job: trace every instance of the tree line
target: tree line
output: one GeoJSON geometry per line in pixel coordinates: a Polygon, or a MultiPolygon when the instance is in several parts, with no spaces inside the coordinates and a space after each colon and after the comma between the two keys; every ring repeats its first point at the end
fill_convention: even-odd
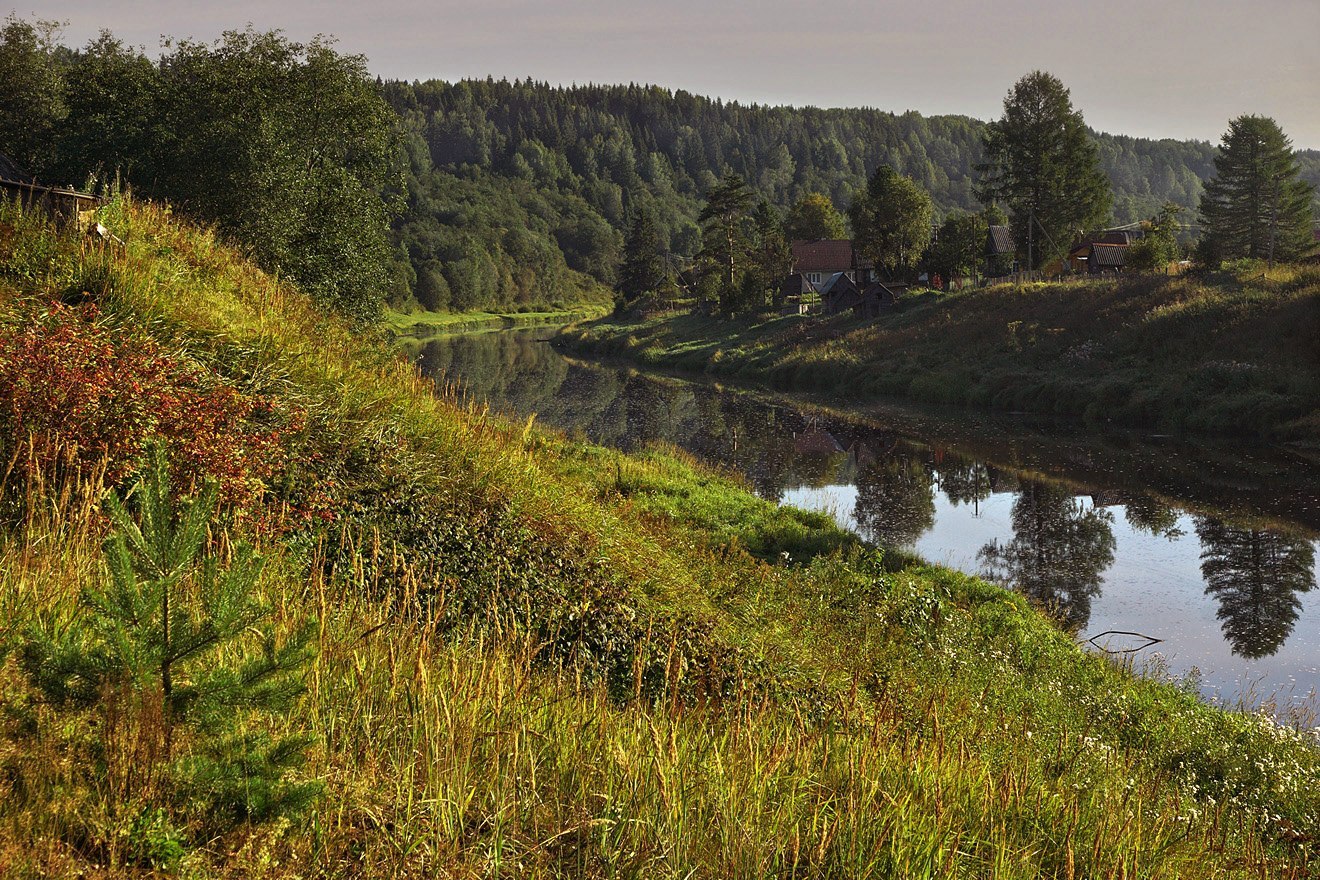
{"type": "Polygon", "coordinates": [[[78,50],[60,45],[58,25],[9,17],[0,31],[0,150],[44,183],[96,187],[127,181],[140,193],[180,205],[244,245],[264,267],[288,277],[329,307],[361,319],[371,319],[399,271],[388,228],[403,186],[396,159],[393,115],[367,72],[364,57],[338,53],[327,40],[293,43],[277,33],[231,31],[215,44],[186,41],[167,43],[156,61],[105,32],[78,50]]]}
{"type": "MultiPolygon", "coordinates": [[[[557,87],[528,80],[487,80],[385,84],[386,94],[407,127],[420,181],[430,178],[441,189],[475,181],[492,189],[534,190],[540,203],[529,228],[546,246],[563,252],[567,268],[619,289],[626,300],[636,297],[639,264],[690,265],[708,251],[702,236],[707,196],[736,175],[751,193],[747,218],[763,201],[790,225],[807,210],[825,214],[822,238],[849,237],[846,220],[832,226],[828,218],[851,205],[879,168],[890,168],[929,196],[933,222],[951,222],[937,237],[945,276],[980,257],[985,240],[972,227],[1009,219],[994,211],[986,218],[978,185],[986,159],[987,124],[963,117],[926,117],[867,109],[829,110],[746,105],[643,85],[557,87]],[[626,253],[623,246],[634,230],[658,243],[649,258],[626,253]]],[[[1155,217],[1169,204],[1182,208],[1186,223],[1199,204],[1205,181],[1213,176],[1216,150],[1211,144],[1098,135],[1081,125],[1076,131],[1094,146],[1096,162],[1111,194],[1104,219],[1126,224],[1155,217]]],[[[415,265],[445,266],[444,250],[477,227],[500,225],[477,206],[466,212],[461,229],[422,203],[409,209],[402,234],[415,265]]],[[[503,262],[496,234],[480,235],[490,266],[503,262]]],[[[1301,154],[1302,172],[1320,183],[1320,154],[1301,154]]],[[[763,296],[729,293],[719,299],[773,299],[768,287],[763,296]]],[[[787,229],[788,239],[809,238],[804,229],[787,229]]]]}
{"type": "MultiPolygon", "coordinates": [[[[147,196],[175,202],[244,244],[264,267],[288,276],[333,308],[368,319],[387,301],[399,307],[438,310],[517,308],[608,301],[614,289],[636,285],[640,262],[625,253],[625,241],[640,222],[667,274],[710,257],[708,197],[735,176],[746,185],[748,229],[760,224],[758,271],[766,284],[783,244],[768,233],[775,212],[787,239],[810,237],[884,236],[899,252],[876,244],[876,259],[905,264],[924,254],[925,244],[880,227],[878,188],[909,195],[908,182],[928,200],[931,224],[941,224],[932,258],[954,275],[973,258],[989,222],[1010,222],[1025,242],[1051,223],[1058,205],[1003,215],[982,205],[1004,203],[1004,193],[988,193],[987,173],[1008,117],[993,124],[958,116],[748,105],[642,85],[556,87],[531,81],[384,82],[370,78],[364,57],[339,54],[328,40],[294,43],[277,33],[231,32],[215,43],[166,42],[156,59],[104,33],[78,50],[61,45],[58,25],[9,17],[0,31],[0,149],[46,182],[82,185],[119,179],[147,196]]],[[[1156,217],[1170,205],[1193,217],[1221,153],[1210,144],[1097,135],[1077,120],[1070,136],[1094,150],[1087,163],[1110,192],[1106,215],[1118,224],[1156,217]]],[[[1300,179],[1320,183],[1320,152],[1292,154],[1300,179]]],[[[1258,204],[1267,213],[1301,203],[1305,193],[1281,190],[1258,204]]],[[[769,299],[748,285],[725,300],[769,299]]],[[[1275,238],[1280,259],[1291,245],[1275,238]]]]}
{"type": "MultiPolygon", "coordinates": [[[[1102,229],[1112,216],[1114,189],[1101,167],[1100,151],[1061,80],[1038,70],[1018,80],[1004,100],[1004,115],[984,128],[975,191],[983,212],[951,211],[937,231],[933,225],[934,199],[920,184],[885,162],[877,166],[864,188],[853,194],[847,212],[855,261],[873,266],[885,278],[908,281],[923,267],[931,280],[996,272],[986,236],[991,225],[1008,224],[1019,265],[1033,272],[1065,258],[1080,236],[1102,229]]],[[[1243,116],[1233,120],[1213,160],[1214,176],[1205,184],[1197,210],[1201,233],[1195,251],[1202,265],[1216,265],[1226,259],[1297,260],[1316,252],[1313,185],[1303,179],[1300,159],[1275,121],[1264,117],[1243,116]]],[[[742,178],[732,173],[709,191],[702,213],[702,246],[692,267],[700,301],[716,301],[726,315],[774,310],[780,305],[781,281],[792,267],[786,237],[823,238],[844,226],[826,194],[807,194],[783,218],[763,199],[758,202],[742,178]]],[[[1167,201],[1156,214],[1141,223],[1142,237],[1126,251],[1127,269],[1161,271],[1180,257],[1181,205],[1167,201]]],[[[662,244],[652,231],[649,238],[629,236],[624,265],[644,265],[650,247],[654,275],[643,279],[633,272],[620,285],[622,306],[652,294],[670,282],[655,252],[662,244]]]]}

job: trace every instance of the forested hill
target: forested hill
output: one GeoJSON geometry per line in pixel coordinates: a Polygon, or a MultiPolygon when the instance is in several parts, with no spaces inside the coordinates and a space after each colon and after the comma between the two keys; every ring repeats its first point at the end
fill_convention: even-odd
{"type": "MultiPolygon", "coordinates": [[[[879,162],[888,162],[929,190],[938,212],[979,208],[972,190],[984,123],[967,117],[892,113],[873,109],[823,109],[748,105],[639,85],[553,87],[543,83],[486,79],[455,82],[385,83],[386,98],[403,117],[412,169],[411,208],[401,230],[420,275],[419,297],[426,305],[463,307],[483,299],[500,274],[517,271],[507,260],[514,254],[553,284],[560,277],[551,249],[562,251],[568,266],[610,283],[626,215],[635,206],[647,205],[677,254],[690,254],[699,246],[696,219],[703,192],[728,170],[739,173],[776,206],[784,208],[809,191],[826,192],[842,210],[879,162]],[[426,276],[425,267],[444,277],[448,291],[426,276]]],[[[1145,139],[1098,134],[1101,162],[1114,187],[1114,222],[1125,223],[1152,216],[1166,200],[1195,209],[1204,179],[1213,173],[1214,146],[1208,142],[1145,139]]],[[[1320,152],[1302,157],[1308,177],[1320,183],[1320,152]]]]}

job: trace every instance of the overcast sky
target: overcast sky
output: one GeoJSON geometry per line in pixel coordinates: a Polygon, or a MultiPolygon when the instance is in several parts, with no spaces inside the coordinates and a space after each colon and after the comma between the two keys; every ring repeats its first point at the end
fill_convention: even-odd
{"type": "Polygon", "coordinates": [[[922,2],[670,0],[664,3],[635,0],[489,0],[483,3],[434,0],[29,0],[17,13],[67,21],[65,41],[80,45],[102,28],[154,52],[162,35],[210,40],[229,28],[283,29],[294,40],[322,33],[338,37],[341,50],[365,54],[372,72],[391,78],[531,77],[552,82],[645,82],[743,101],[836,107],[857,106],[998,118],[1007,89],[1024,73],[1043,68],[1062,79],[1091,127],[1116,134],[1218,141],[1231,118],[1245,113],[1272,115],[1298,147],[1320,149],[1320,0],[926,0],[922,2]]]}

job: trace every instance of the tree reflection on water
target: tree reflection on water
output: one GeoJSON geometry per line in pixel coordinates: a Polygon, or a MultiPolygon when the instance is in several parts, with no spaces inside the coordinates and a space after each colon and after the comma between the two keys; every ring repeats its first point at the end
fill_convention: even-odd
{"type": "MultiPolygon", "coordinates": [[[[1319,489],[1312,469],[1261,465],[1244,481],[1258,487],[1244,504],[1239,492],[1221,492],[1216,481],[1198,481],[1199,473],[1236,473],[1245,458],[1161,444],[1101,454],[1106,447],[1024,432],[1000,444],[998,458],[971,452],[963,427],[941,439],[906,433],[883,419],[847,416],[784,401],[659,377],[634,370],[567,360],[535,334],[514,332],[452,337],[426,345],[418,353],[419,366],[430,375],[460,384],[468,398],[547,424],[629,451],[671,442],[707,463],[743,474],[762,497],[779,501],[788,491],[856,486],[853,522],[862,536],[889,546],[912,548],[944,515],[943,503],[975,516],[1012,495],[1008,536],[981,546],[987,532],[940,537],[975,555],[982,573],[1027,595],[1070,628],[1085,628],[1117,550],[1113,516],[1103,508],[1120,504],[1129,529],[1167,539],[1161,558],[1196,567],[1196,556],[1183,529],[1189,529],[1186,506],[1203,512],[1194,519],[1206,598],[1215,600],[1225,639],[1238,656],[1255,659],[1276,653],[1298,626],[1303,594],[1315,586],[1315,550],[1306,534],[1260,528],[1227,511],[1272,510],[1261,499],[1303,499],[1270,515],[1315,530],[1320,523],[1296,518],[1298,511],[1312,510],[1319,489]],[[1181,503],[1183,488],[1149,480],[1171,468],[1199,493],[1194,505],[1181,503]],[[1068,485],[1027,475],[1044,471],[1068,475],[1068,485]]],[[[1002,521],[985,523],[1005,534],[1002,521]]]]}
{"type": "Polygon", "coordinates": [[[1100,593],[1102,573],[1113,563],[1116,543],[1111,527],[1112,515],[1107,511],[1085,506],[1067,486],[1025,479],[1010,512],[1014,538],[1004,545],[992,540],[977,552],[989,578],[1019,590],[1059,620],[1062,625],[1073,631],[1086,627],[1090,617],[1092,600],[1100,593]]]}
{"type": "Polygon", "coordinates": [[[857,480],[857,493],[853,516],[863,536],[883,546],[910,548],[935,523],[935,510],[932,473],[915,457],[891,457],[866,467],[859,472],[857,480]]]}
{"type": "Polygon", "coordinates": [[[1291,634],[1302,607],[1298,594],[1310,591],[1315,585],[1315,558],[1313,545],[1303,538],[1278,531],[1231,525],[1215,517],[1197,516],[1195,529],[1202,545],[1201,570],[1206,582],[1206,594],[1215,598],[1219,605],[1217,616],[1234,653],[1249,660],[1273,655],[1291,634]]]}

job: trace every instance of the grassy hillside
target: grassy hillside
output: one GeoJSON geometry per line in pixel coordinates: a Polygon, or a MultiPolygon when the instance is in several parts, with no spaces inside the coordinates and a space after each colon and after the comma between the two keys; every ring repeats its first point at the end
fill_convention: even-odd
{"type": "Polygon", "coordinates": [[[1261,270],[1199,278],[1141,277],[989,288],[948,294],[925,293],[907,297],[896,312],[865,322],[848,315],[824,319],[794,316],[762,321],[727,321],[692,315],[629,323],[606,320],[568,334],[566,341],[579,350],[627,357],[651,365],[698,371],[786,388],[834,392],[854,399],[889,394],[923,401],[1073,415],[1098,423],[1316,439],[1320,429],[1320,268],[1277,268],[1266,281],[1261,270]]]}
{"type": "MultiPolygon", "coordinates": [[[[7,208],[0,217],[0,598],[0,767],[0,873],[7,877],[184,875],[241,877],[455,876],[1306,877],[1319,873],[1320,756],[1314,736],[1279,727],[1262,715],[1212,710],[1175,685],[1151,683],[1085,653],[1020,598],[976,580],[862,547],[822,517],[773,507],[668,448],[629,457],[455,404],[385,350],[319,315],[301,295],[157,207],[116,203],[102,217],[124,247],[64,236],[7,208]],[[150,443],[168,448],[181,492],[217,480],[220,498],[206,541],[223,572],[240,565],[245,540],[266,560],[255,589],[274,626],[270,642],[237,641],[216,657],[223,664],[310,637],[301,698],[280,714],[238,706],[232,750],[264,738],[301,737],[284,784],[316,782],[322,794],[301,810],[260,811],[241,775],[230,780],[231,812],[205,810],[194,796],[215,734],[203,724],[160,745],[167,708],[151,674],[112,679],[79,702],[55,700],[42,638],[88,650],[116,634],[94,628],[110,577],[102,542],[111,529],[98,504],[108,490],[129,488],[150,443]]],[[[182,594],[206,596],[215,571],[180,575],[182,594]]]]}

